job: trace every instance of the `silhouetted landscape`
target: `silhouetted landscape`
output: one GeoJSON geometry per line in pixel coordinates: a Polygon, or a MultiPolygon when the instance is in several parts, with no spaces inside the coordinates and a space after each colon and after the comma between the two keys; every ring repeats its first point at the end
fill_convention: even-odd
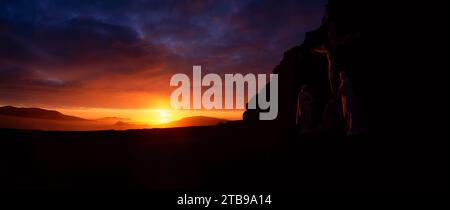
{"type": "Polygon", "coordinates": [[[66,115],[54,110],[49,110],[38,108],[21,108],[10,106],[0,107],[0,128],[28,129],[41,130],[81,131],[92,130],[119,130],[136,129],[151,128],[174,127],[199,126],[218,125],[216,124],[227,122],[227,120],[217,118],[201,116],[189,117],[184,118],[171,122],[154,125],[135,123],[129,119],[116,117],[105,117],[97,119],[86,119],[78,117],[66,115]]]}
{"type": "MultiPolygon", "coordinates": [[[[305,34],[303,42],[286,49],[278,65],[273,66],[272,72],[279,75],[279,116],[273,121],[259,121],[259,114],[268,110],[246,108],[241,120],[227,120],[215,117],[193,116],[159,125],[134,124],[128,119],[111,116],[95,119],[86,119],[61,113],[57,111],[37,108],[0,107],[0,163],[5,172],[0,175],[1,189],[28,190],[165,190],[169,189],[250,190],[340,191],[446,191],[448,186],[448,133],[447,81],[429,69],[440,64],[445,67],[449,59],[442,54],[433,55],[431,47],[424,50],[428,56],[414,52],[403,52],[401,47],[415,46],[394,30],[378,30],[391,41],[378,46],[366,29],[381,27],[368,21],[365,2],[355,1],[329,0],[320,25],[305,34]],[[417,76],[412,70],[415,66],[424,67],[417,76]],[[391,53],[396,62],[390,61],[391,53]]],[[[415,17],[405,15],[401,21],[392,23],[394,29],[410,27],[415,33],[415,17]]],[[[434,34],[431,25],[429,30],[424,30],[416,36],[428,35],[423,42],[433,43],[434,34]]],[[[261,94],[256,94],[252,99],[256,100],[261,94]]]]}

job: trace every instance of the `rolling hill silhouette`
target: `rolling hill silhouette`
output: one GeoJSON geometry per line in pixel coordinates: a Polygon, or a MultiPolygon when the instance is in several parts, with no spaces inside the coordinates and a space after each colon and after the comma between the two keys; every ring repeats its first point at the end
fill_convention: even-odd
{"type": "Polygon", "coordinates": [[[27,108],[8,106],[2,106],[4,107],[0,107],[0,115],[3,115],[17,117],[31,118],[38,119],[59,120],[81,121],[89,121],[89,120],[78,117],[67,115],[65,115],[57,111],[53,110],[49,110],[38,108],[27,108]]]}
{"type": "MultiPolygon", "coordinates": [[[[74,116],[66,115],[57,111],[38,108],[26,108],[10,106],[0,107],[0,128],[32,129],[41,130],[78,130],[82,131],[89,130],[117,130],[138,129],[154,127],[146,124],[137,124],[129,121],[130,119],[115,117],[105,117],[97,119],[86,119],[74,116]]],[[[193,117],[188,117],[175,121],[155,126],[159,128],[178,127],[201,126],[211,126],[228,121],[224,119],[202,116],[195,116],[193,117]]]]}
{"type": "Polygon", "coordinates": [[[112,123],[125,122],[132,120],[128,118],[114,117],[101,117],[103,118],[96,119],[94,120],[101,122],[110,122],[112,123]]]}
{"type": "Polygon", "coordinates": [[[0,128],[30,129],[35,130],[77,130],[81,131],[92,130],[108,130],[112,129],[117,130],[136,129],[147,128],[150,126],[143,124],[135,124],[127,123],[128,119],[113,117],[106,117],[98,119],[86,119],[74,116],[66,115],[57,111],[38,108],[26,108],[10,106],[0,107],[0,128]]]}
{"type": "Polygon", "coordinates": [[[199,126],[209,126],[218,125],[216,124],[227,122],[227,120],[223,119],[210,117],[202,116],[195,116],[191,117],[188,117],[180,119],[181,120],[173,121],[156,127],[180,127],[199,126]]]}

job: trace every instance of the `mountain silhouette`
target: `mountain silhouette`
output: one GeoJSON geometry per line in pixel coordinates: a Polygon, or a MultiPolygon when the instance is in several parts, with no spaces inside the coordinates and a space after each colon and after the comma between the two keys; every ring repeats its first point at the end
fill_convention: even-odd
{"type": "Polygon", "coordinates": [[[210,117],[202,116],[192,116],[194,117],[189,117],[183,118],[179,120],[167,123],[156,127],[179,127],[198,126],[205,126],[218,125],[216,124],[227,122],[227,120],[223,119],[210,117]]]}
{"type": "MultiPolygon", "coordinates": [[[[121,130],[150,128],[148,127],[154,127],[146,124],[138,124],[130,122],[131,119],[115,117],[105,117],[93,120],[63,114],[57,111],[38,108],[26,108],[10,106],[0,107],[0,128],[32,129],[41,130],[101,130],[116,129],[121,130]]],[[[211,126],[228,121],[224,119],[202,116],[195,116],[193,117],[188,117],[175,121],[155,126],[160,128],[177,127],[200,126],[211,126]]]]}
{"type": "Polygon", "coordinates": [[[114,117],[104,117],[100,118],[94,120],[96,121],[103,122],[113,123],[126,122],[128,122],[132,120],[128,118],[114,117]]]}
{"type": "Polygon", "coordinates": [[[67,115],[65,115],[57,111],[53,110],[49,110],[38,108],[27,108],[8,106],[2,106],[4,107],[0,107],[0,115],[28,118],[41,119],[54,120],[75,121],[89,121],[89,120],[78,117],[67,115]]]}

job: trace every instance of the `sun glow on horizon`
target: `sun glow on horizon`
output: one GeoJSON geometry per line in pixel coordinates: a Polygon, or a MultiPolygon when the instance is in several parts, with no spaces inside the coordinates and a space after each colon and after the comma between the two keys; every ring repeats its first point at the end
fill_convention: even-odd
{"type": "Polygon", "coordinates": [[[125,122],[133,124],[145,124],[149,127],[160,125],[179,120],[186,117],[200,116],[204,116],[224,119],[229,120],[238,120],[242,119],[243,110],[182,110],[167,108],[132,109],[119,109],[95,108],[79,107],[81,108],[47,108],[62,112],[63,114],[81,117],[87,119],[99,119],[105,117],[113,117],[124,118],[125,122]]]}
{"type": "Polygon", "coordinates": [[[169,121],[168,119],[169,115],[167,110],[161,109],[163,110],[159,110],[160,119],[161,123],[168,123],[169,121]]]}

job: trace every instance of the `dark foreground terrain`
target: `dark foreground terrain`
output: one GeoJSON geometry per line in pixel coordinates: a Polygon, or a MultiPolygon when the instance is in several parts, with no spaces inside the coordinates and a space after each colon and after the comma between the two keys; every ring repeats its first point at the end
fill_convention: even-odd
{"type": "Polygon", "coordinates": [[[448,169],[446,152],[447,148],[436,150],[441,145],[422,144],[411,139],[395,140],[385,137],[347,137],[328,134],[288,135],[290,131],[279,130],[268,132],[268,129],[251,127],[244,125],[220,125],[209,127],[196,127],[117,131],[74,132],[21,130],[7,129],[0,130],[1,135],[0,148],[1,174],[0,185],[3,190],[13,189],[17,190],[66,189],[89,190],[206,189],[231,189],[316,191],[379,190],[446,190],[448,169]]]}

